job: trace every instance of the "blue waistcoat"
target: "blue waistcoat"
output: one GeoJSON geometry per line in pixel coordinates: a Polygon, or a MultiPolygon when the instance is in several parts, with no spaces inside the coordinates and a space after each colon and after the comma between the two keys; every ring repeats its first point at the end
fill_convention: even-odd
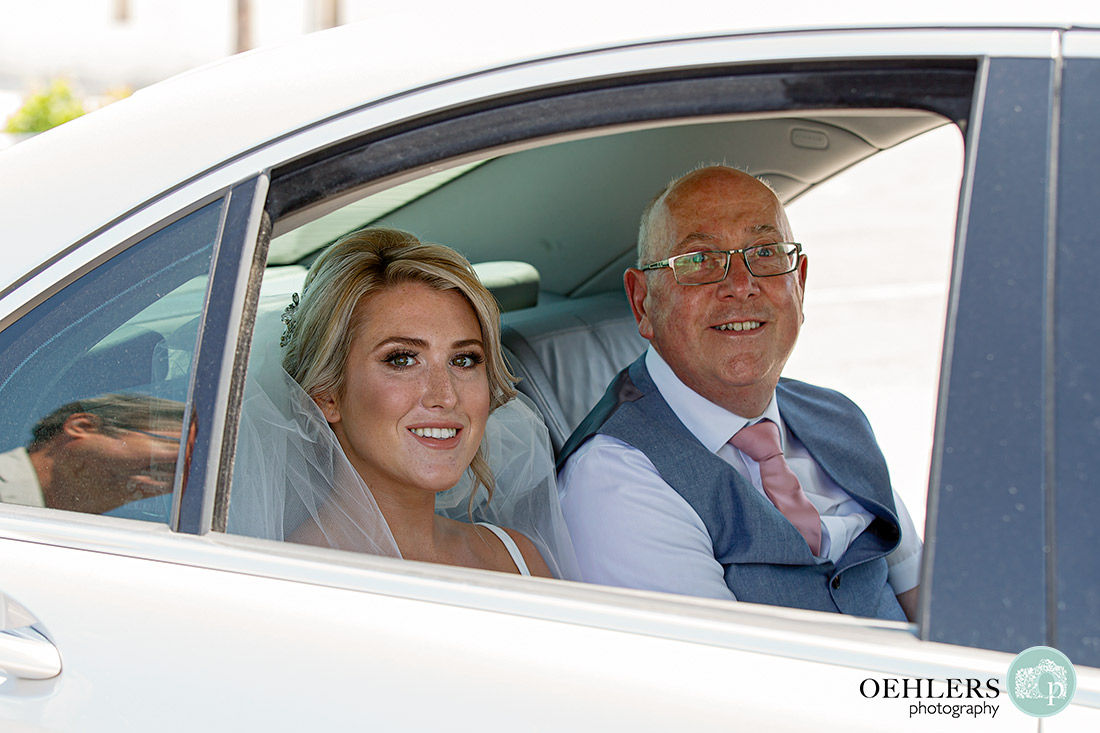
{"type": "Polygon", "coordinates": [[[900,529],[886,464],[867,419],[856,405],[839,393],[792,380],[780,380],[776,391],[779,410],[788,428],[803,444],[827,475],[875,518],[837,562],[817,563],[799,531],[734,468],[703,446],[681,422],[657,390],[645,366],[644,355],[619,374],[564,447],[558,466],[591,435],[602,433],[624,441],[644,453],[662,477],[699,515],[711,535],[715,557],[724,569],[726,583],[738,600],[898,620],[906,620],[887,578],[886,555],[899,545],[900,529]]]}

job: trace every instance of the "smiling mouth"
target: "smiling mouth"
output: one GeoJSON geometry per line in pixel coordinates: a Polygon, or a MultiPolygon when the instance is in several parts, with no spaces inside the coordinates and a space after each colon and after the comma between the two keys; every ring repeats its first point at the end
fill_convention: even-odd
{"type": "Polygon", "coordinates": [[[454,428],[409,428],[410,432],[419,437],[441,440],[453,438],[457,435],[458,430],[454,428]]]}
{"type": "Polygon", "coordinates": [[[717,330],[724,331],[749,331],[757,329],[761,327],[764,323],[757,321],[743,321],[739,322],[732,322],[713,327],[717,330]]]}

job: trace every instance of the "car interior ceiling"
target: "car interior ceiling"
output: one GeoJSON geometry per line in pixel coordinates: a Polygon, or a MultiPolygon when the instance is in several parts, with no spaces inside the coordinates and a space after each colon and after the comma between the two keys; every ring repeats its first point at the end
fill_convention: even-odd
{"type": "Polygon", "coordinates": [[[669,124],[539,146],[428,176],[351,204],[273,239],[268,264],[309,264],[319,251],[345,233],[372,224],[408,229],[424,239],[453,246],[474,263],[521,259],[538,270],[542,298],[577,297],[615,290],[621,286],[621,271],[632,262],[639,212],[664,183],[700,163],[725,162],[767,179],[785,204],[860,160],[947,122],[942,116],[915,110],[847,110],[812,115],[752,116],[690,124],[669,124]]]}

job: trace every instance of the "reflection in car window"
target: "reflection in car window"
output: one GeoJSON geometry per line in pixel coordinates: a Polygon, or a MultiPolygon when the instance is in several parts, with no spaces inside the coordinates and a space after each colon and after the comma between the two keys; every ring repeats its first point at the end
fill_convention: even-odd
{"type": "Polygon", "coordinates": [[[216,201],[144,239],[67,286],[0,333],[0,502],[167,522],[188,385],[221,207],[216,201]]]}

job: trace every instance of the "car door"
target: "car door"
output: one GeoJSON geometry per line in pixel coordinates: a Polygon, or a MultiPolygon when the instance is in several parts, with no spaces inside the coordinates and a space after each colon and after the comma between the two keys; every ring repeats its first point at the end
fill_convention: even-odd
{"type": "Polygon", "coordinates": [[[1096,507],[1092,491],[1085,489],[1095,431],[1088,380],[1095,339],[1085,322],[1090,311],[1086,298],[1094,209],[1085,172],[1095,159],[1096,147],[1081,127],[1096,104],[1088,86],[1095,78],[1095,60],[1083,54],[1094,34],[1075,30],[1067,35],[1067,55],[1055,59],[995,59],[988,63],[980,122],[972,132],[973,163],[961,211],[957,286],[953,298],[944,364],[951,377],[943,386],[930,504],[935,540],[926,569],[933,593],[925,595],[924,638],[1009,651],[1036,645],[1056,646],[1077,663],[1097,667],[1095,564],[1083,558],[1096,539],[1086,528],[1096,507]]]}
{"type": "Polygon", "coordinates": [[[1053,401],[1054,419],[1045,432],[1051,491],[1047,497],[1046,531],[1051,551],[1046,557],[1050,581],[1045,602],[1054,614],[1054,645],[1092,667],[1100,666],[1100,636],[1097,632],[1100,603],[1095,581],[1098,575],[1094,550],[1098,545],[1098,535],[1093,518],[1100,509],[1100,501],[1093,483],[1098,430],[1093,388],[1097,374],[1097,330],[1088,313],[1094,310],[1096,288],[1090,276],[1095,271],[1100,216],[1095,205],[1095,172],[1100,164],[1100,148],[1088,130],[1099,109],[1096,90],[1100,75],[1100,32],[1076,29],[1066,34],[1062,78],[1061,112],[1058,125],[1056,216],[1054,222],[1053,273],[1047,273],[1053,295],[1053,321],[1047,328],[1048,373],[1054,383],[1048,387],[1047,399],[1053,401]]]}
{"type": "MultiPolygon", "coordinates": [[[[980,326],[1004,316],[981,308],[982,263],[1015,268],[1035,254],[1031,233],[1045,234],[1045,150],[1006,162],[1002,157],[1018,138],[1049,140],[1050,122],[1036,122],[1054,96],[1049,30],[996,34],[891,32],[707,39],[559,59],[440,84],[318,124],[197,178],[140,212],[145,228],[121,220],[67,258],[52,264],[53,284],[30,306],[7,313],[1,337],[31,333],[38,308],[63,308],[63,287],[85,288],[89,305],[70,305],[71,333],[83,333],[96,280],[110,299],[163,268],[125,258],[150,241],[178,254],[177,232],[202,218],[196,247],[209,257],[199,311],[151,337],[149,383],[182,379],[185,413],[170,511],[159,521],[79,514],[57,508],[3,506],[0,515],[1,586],[13,626],[0,640],[0,718],[13,727],[76,730],[232,728],[513,728],[727,729],[735,725],[796,730],[834,724],[851,731],[913,724],[908,702],[866,693],[898,678],[989,679],[1003,675],[1019,644],[1051,641],[1043,630],[1046,569],[1023,566],[1017,607],[995,608],[964,562],[972,536],[1007,551],[1042,531],[1026,520],[1020,534],[1004,535],[976,494],[953,504],[951,481],[974,481],[976,459],[989,450],[973,436],[999,433],[1005,379],[1027,395],[1010,398],[1019,442],[1009,444],[1025,479],[1034,474],[1035,439],[1040,432],[1030,396],[1043,391],[1037,358],[1012,350],[1009,377],[969,383],[962,370],[986,359],[980,326]],[[932,109],[968,127],[968,159],[948,333],[953,350],[946,366],[931,497],[922,617],[916,626],[488,573],[228,535],[236,422],[271,233],[292,229],[322,209],[453,163],[560,138],[724,116],[869,107],[932,109]],[[1006,252],[982,248],[977,235],[1002,225],[986,237],[1015,245],[1006,252]],[[964,430],[968,404],[986,430],[964,430]],[[28,640],[40,652],[36,666],[23,662],[28,640]],[[841,711],[823,723],[822,710],[841,711]]],[[[165,295],[152,289],[65,354],[68,368],[165,295]]],[[[44,317],[38,340],[11,352],[10,374],[52,353],[54,322],[44,317]]],[[[1034,327],[1035,279],[1022,279],[1023,303],[1001,303],[1034,327]]],[[[1009,708],[1002,694],[997,729],[1036,730],[1036,722],[1009,708]]],[[[108,383],[133,352],[123,350],[99,363],[108,383]]],[[[1018,336],[1010,325],[995,325],[991,339],[1018,336]]],[[[1015,472],[988,459],[996,482],[1015,472]]],[[[1081,716],[1095,715],[1095,697],[1085,697],[1081,716]]],[[[21,392],[38,390],[43,365],[21,392]]]]}

